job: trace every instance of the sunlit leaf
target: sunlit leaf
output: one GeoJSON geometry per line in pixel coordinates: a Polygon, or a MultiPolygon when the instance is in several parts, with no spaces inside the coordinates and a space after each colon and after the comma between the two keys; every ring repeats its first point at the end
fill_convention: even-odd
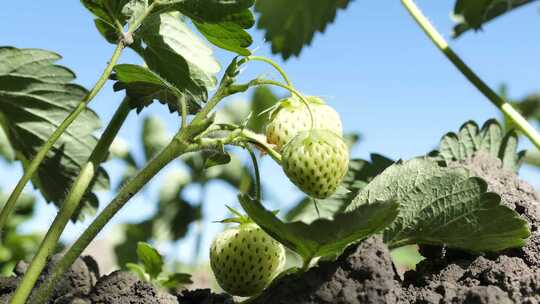
{"type": "Polygon", "coordinates": [[[492,119],[487,121],[480,129],[474,121],[469,121],[462,125],[458,133],[449,132],[442,137],[438,150],[430,153],[435,159],[447,162],[458,161],[463,161],[471,157],[479,151],[483,151],[501,159],[504,168],[516,172],[522,162],[524,151],[517,152],[517,146],[518,138],[516,133],[512,131],[504,134],[503,129],[497,121],[492,119]]]}
{"type": "Polygon", "coordinates": [[[252,199],[246,195],[240,195],[239,199],[242,206],[252,220],[274,238],[290,249],[301,255],[306,261],[316,257],[336,258],[348,246],[361,240],[383,229],[393,221],[398,212],[398,204],[392,201],[384,202],[376,202],[372,204],[360,206],[351,212],[336,214],[333,219],[318,219],[308,224],[303,222],[296,222],[286,223],[280,220],[273,212],[266,210],[260,201],[252,199]]]}
{"type": "MultiPolygon", "coordinates": [[[[193,103],[200,106],[207,101],[208,90],[214,87],[216,83],[215,74],[219,72],[220,66],[214,57],[212,51],[199,37],[194,34],[177,13],[154,14],[148,18],[141,28],[138,34],[146,46],[140,52],[150,70],[173,86],[181,93],[181,97],[189,104],[193,103]]],[[[152,87],[156,82],[155,76],[150,79],[152,87]]]]}
{"type": "Polygon", "coordinates": [[[516,212],[502,204],[499,194],[487,192],[487,183],[478,177],[471,177],[471,173],[464,168],[447,168],[438,166],[435,162],[425,159],[415,159],[402,163],[398,163],[388,168],[363,189],[346,210],[353,211],[362,206],[393,198],[400,204],[400,212],[396,219],[384,232],[385,241],[392,247],[414,244],[444,245],[474,252],[494,251],[523,246],[530,233],[526,222],[516,212]]]}
{"type": "MultiPolygon", "coordinates": [[[[0,122],[18,159],[26,166],[49,137],[87,94],[86,89],[70,82],[76,77],[68,68],[53,64],[61,58],[58,54],[36,49],[20,49],[3,46],[0,50],[0,118],[0,122]]],[[[62,204],[67,192],[89,157],[97,141],[93,134],[100,126],[100,120],[92,110],[85,110],[60,138],[44,159],[32,181],[41,192],[47,201],[52,202],[59,206],[62,204]]],[[[90,191],[109,188],[108,177],[103,169],[99,168],[95,179],[91,184],[90,191]]],[[[87,211],[73,215],[75,219],[96,207],[97,197],[89,191],[80,207],[87,211]]]]}
{"type": "Polygon", "coordinates": [[[253,40],[250,34],[244,30],[250,28],[254,25],[254,18],[250,10],[245,10],[243,12],[228,16],[225,20],[217,23],[205,22],[199,22],[195,21],[194,23],[197,28],[208,40],[208,41],[221,48],[227,50],[246,56],[250,55],[251,53],[247,48],[252,44],[253,40]]]}

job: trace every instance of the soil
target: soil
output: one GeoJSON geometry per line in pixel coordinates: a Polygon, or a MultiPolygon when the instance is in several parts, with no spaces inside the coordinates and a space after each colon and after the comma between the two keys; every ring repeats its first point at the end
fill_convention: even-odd
{"type": "MultiPolygon", "coordinates": [[[[427,246],[419,248],[426,259],[419,263],[416,270],[406,272],[402,278],[398,274],[391,260],[390,253],[378,235],[350,248],[335,262],[324,262],[302,274],[290,274],[279,279],[250,304],[329,304],[386,303],[390,304],[489,303],[519,303],[540,304],[540,206],[539,195],[531,186],[521,180],[512,172],[503,170],[500,160],[486,154],[479,154],[469,160],[452,166],[466,166],[489,183],[489,190],[501,194],[505,204],[517,211],[529,223],[532,234],[525,248],[511,250],[495,255],[475,256],[441,247],[427,246]]],[[[63,304],[136,304],[140,303],[189,304],[234,304],[232,297],[224,294],[215,294],[208,290],[181,291],[173,295],[162,291],[129,273],[119,271],[100,277],[96,263],[89,257],[83,257],[77,261],[59,284],[50,303],[63,304]]],[[[18,263],[15,277],[0,278],[0,303],[7,303],[26,267],[25,263],[18,263]]]]}

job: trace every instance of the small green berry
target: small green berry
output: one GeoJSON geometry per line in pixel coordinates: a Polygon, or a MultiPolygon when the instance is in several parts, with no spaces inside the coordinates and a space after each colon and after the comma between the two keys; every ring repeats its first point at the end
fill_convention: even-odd
{"type": "Polygon", "coordinates": [[[273,278],[277,275],[283,266],[285,261],[285,251],[283,246],[268,235],[259,227],[255,224],[251,223],[246,223],[234,228],[228,229],[217,235],[212,243],[210,251],[210,259],[211,267],[220,286],[227,292],[233,295],[240,296],[252,296],[257,294],[264,290],[271,282],[273,278]]]}
{"type": "Polygon", "coordinates": [[[284,148],[282,154],[282,166],[289,179],[304,192],[312,197],[322,199],[326,198],[333,194],[342,181],[348,169],[349,156],[348,152],[348,148],[340,136],[328,130],[315,129],[310,131],[304,131],[297,134],[284,148]]]}

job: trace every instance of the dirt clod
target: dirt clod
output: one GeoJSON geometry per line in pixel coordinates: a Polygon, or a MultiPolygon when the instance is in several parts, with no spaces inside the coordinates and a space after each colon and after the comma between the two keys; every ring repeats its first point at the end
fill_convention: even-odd
{"type": "Polygon", "coordinates": [[[125,303],[136,304],[176,304],[178,303],[175,297],[159,290],[150,283],[142,281],[133,273],[122,271],[116,271],[101,278],[88,297],[92,304],[121,304],[125,303]]]}
{"type": "Polygon", "coordinates": [[[348,249],[335,263],[327,262],[321,263],[300,276],[293,274],[283,278],[279,282],[268,289],[253,303],[264,304],[276,304],[331,303],[396,303],[400,292],[399,283],[395,280],[396,276],[389,252],[379,236],[369,239],[357,246],[348,249]]]}

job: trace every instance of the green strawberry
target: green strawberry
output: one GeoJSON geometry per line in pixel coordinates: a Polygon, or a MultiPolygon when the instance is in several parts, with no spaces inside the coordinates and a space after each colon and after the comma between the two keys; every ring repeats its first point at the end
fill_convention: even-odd
{"type": "Polygon", "coordinates": [[[299,133],[283,148],[282,157],[282,166],[285,173],[293,183],[299,187],[304,192],[312,197],[322,199],[326,198],[333,194],[340,184],[348,169],[349,156],[347,147],[341,137],[328,130],[316,129],[309,131],[304,131],[299,133]]]}
{"type": "Polygon", "coordinates": [[[227,292],[233,295],[242,296],[251,296],[260,293],[263,289],[267,287],[283,266],[285,261],[285,251],[283,246],[272,238],[254,223],[242,223],[238,226],[224,231],[216,236],[211,246],[210,253],[210,259],[211,267],[220,286],[227,292]]]}
{"type": "MultiPolygon", "coordinates": [[[[299,132],[311,129],[311,120],[309,112],[306,106],[301,100],[294,96],[280,100],[277,104],[276,108],[272,113],[270,120],[266,130],[267,141],[272,144],[276,145],[279,150],[299,132]]],[[[313,96],[306,97],[314,119],[314,129],[327,129],[332,131],[342,137],[342,123],[339,115],[334,109],[329,106],[320,98],[313,96]]]]}

